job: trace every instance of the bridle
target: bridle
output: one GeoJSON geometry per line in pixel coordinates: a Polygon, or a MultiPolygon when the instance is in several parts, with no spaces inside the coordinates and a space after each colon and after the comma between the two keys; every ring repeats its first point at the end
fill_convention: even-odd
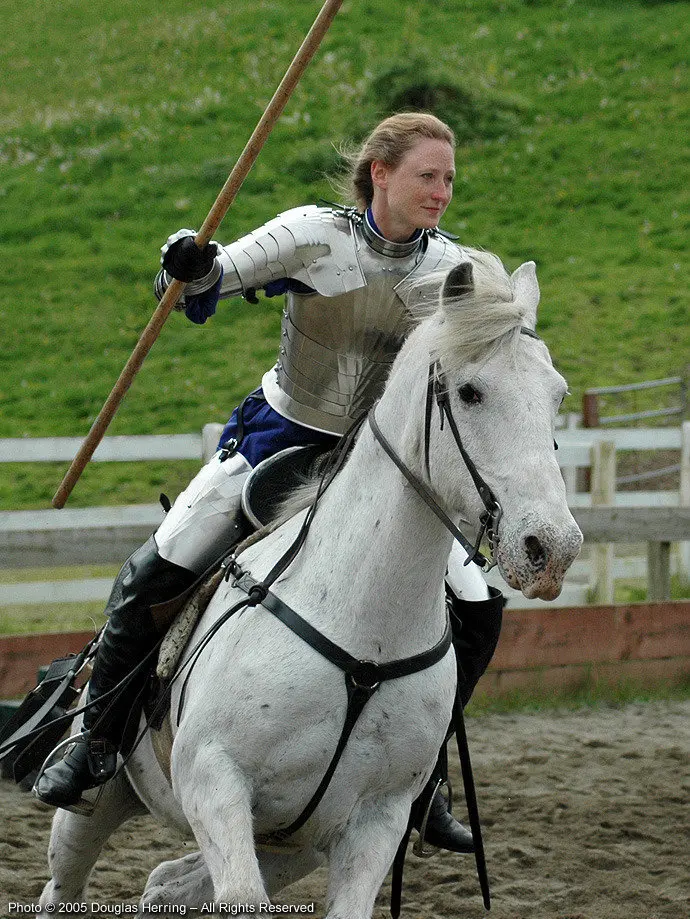
{"type": "MultiPolygon", "coordinates": [[[[430,436],[434,401],[438,405],[441,431],[447,419],[454,440],[485,509],[479,520],[479,529],[474,545],[469,541],[441,507],[432,491],[421,478],[412,471],[396,452],[381,430],[375,415],[376,404],[369,411],[368,422],[375,439],[423,500],[465,550],[468,556],[464,564],[474,562],[486,573],[496,566],[496,555],[499,540],[498,531],[503,512],[501,505],[490,487],[483,478],[465,448],[451,408],[447,379],[439,363],[437,359],[430,364],[425,405],[424,440],[424,468],[427,479],[430,478],[430,436]],[[480,552],[480,546],[486,536],[491,550],[491,559],[480,552]]],[[[541,341],[537,333],[527,327],[521,327],[519,333],[541,341]]]]}

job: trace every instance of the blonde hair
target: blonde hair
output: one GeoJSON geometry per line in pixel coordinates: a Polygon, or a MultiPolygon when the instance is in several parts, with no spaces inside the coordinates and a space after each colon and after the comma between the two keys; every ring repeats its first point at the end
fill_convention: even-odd
{"type": "Polygon", "coordinates": [[[404,156],[422,138],[447,141],[455,151],[455,137],[451,128],[435,116],[427,113],[413,113],[409,112],[396,114],[385,119],[370,133],[358,150],[351,152],[341,150],[341,154],[351,166],[345,190],[361,210],[365,210],[373,201],[373,185],[371,177],[371,163],[378,159],[391,168],[397,167],[404,156]]]}

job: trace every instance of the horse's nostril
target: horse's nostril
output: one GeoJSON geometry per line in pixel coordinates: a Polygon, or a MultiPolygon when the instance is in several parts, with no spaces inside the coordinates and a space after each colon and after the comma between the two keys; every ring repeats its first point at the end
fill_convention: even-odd
{"type": "Polygon", "coordinates": [[[531,566],[538,571],[542,571],[547,567],[548,559],[546,551],[537,537],[531,535],[524,538],[525,551],[531,566]]]}

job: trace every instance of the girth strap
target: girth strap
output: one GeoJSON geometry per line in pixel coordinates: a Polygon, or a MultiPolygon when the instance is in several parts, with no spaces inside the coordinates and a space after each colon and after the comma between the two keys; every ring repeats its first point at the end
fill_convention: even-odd
{"type": "MultiPolygon", "coordinates": [[[[267,590],[260,603],[295,634],[344,673],[348,700],[344,725],[332,759],[313,797],[296,820],[286,827],[265,836],[257,836],[257,843],[265,845],[283,841],[303,826],[313,813],[326,792],[353,729],[367,702],[384,681],[410,675],[428,668],[442,660],[450,649],[452,636],[450,622],[447,618],[444,634],[438,643],[427,651],[405,658],[381,664],[371,661],[357,659],[323,635],[272,592],[267,590]]],[[[258,590],[263,593],[262,585],[236,565],[234,572],[237,578],[233,584],[251,595],[258,590]]]]}

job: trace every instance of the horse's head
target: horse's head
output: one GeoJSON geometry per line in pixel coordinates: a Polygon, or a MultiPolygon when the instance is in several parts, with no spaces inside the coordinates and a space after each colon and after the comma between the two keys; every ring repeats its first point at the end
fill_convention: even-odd
{"type": "Polygon", "coordinates": [[[429,324],[431,353],[442,376],[441,390],[447,392],[449,417],[443,428],[431,422],[429,475],[432,486],[447,506],[475,527],[486,509],[460,449],[464,450],[502,510],[495,535],[495,557],[506,582],[530,598],[554,599],[560,593],[565,572],[579,552],[583,537],[568,508],[564,483],[555,455],[555,418],[568,386],[553,366],[546,345],[534,334],[539,292],[534,262],[523,263],[510,277],[494,255],[468,250],[468,261],[453,268],[443,280],[440,309],[429,324]]]}

